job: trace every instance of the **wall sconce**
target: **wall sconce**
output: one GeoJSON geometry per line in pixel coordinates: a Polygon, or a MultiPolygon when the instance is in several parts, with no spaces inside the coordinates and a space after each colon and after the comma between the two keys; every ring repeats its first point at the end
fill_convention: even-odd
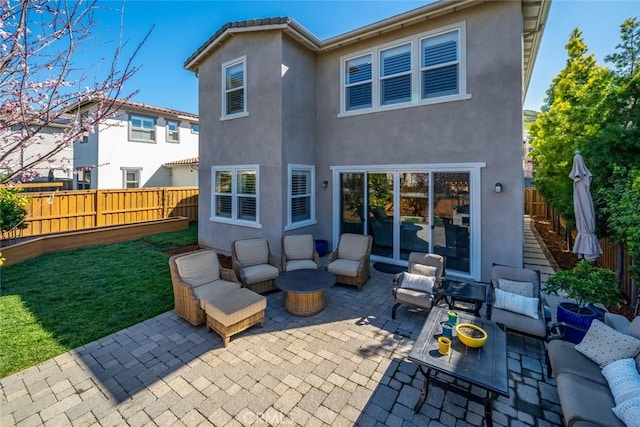
{"type": "Polygon", "coordinates": [[[494,191],[497,193],[501,193],[503,189],[503,188],[502,184],[498,182],[495,185],[494,191]]]}
{"type": "Polygon", "coordinates": [[[321,183],[322,188],[325,189],[328,187],[328,182],[329,181],[325,180],[321,183]]]}

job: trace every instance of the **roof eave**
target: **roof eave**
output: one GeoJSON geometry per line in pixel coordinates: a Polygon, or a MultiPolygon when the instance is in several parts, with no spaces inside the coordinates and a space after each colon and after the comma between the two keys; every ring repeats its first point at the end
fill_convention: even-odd
{"type": "Polygon", "coordinates": [[[523,10],[523,75],[523,102],[528,90],[535,63],[540,46],[544,30],[548,17],[552,0],[522,0],[523,10]],[[528,7],[539,7],[536,13],[530,16],[526,14],[528,7]],[[527,53],[526,49],[527,43],[531,43],[531,48],[527,53]],[[530,28],[526,28],[529,24],[530,28]]]}

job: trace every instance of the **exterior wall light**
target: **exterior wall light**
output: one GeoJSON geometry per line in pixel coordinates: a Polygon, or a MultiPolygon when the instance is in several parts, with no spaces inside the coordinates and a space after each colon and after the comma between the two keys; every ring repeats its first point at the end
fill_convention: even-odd
{"type": "Polygon", "coordinates": [[[328,187],[328,182],[329,181],[325,180],[321,183],[322,188],[325,189],[328,187]]]}
{"type": "Polygon", "coordinates": [[[495,184],[494,191],[497,193],[501,193],[503,189],[503,188],[502,184],[498,182],[498,183],[495,184]]]}

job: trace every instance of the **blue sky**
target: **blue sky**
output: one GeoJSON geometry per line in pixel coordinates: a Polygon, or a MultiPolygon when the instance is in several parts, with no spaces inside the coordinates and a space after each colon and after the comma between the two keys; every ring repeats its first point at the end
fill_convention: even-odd
{"type": "MultiPolygon", "coordinates": [[[[140,90],[134,100],[146,104],[197,113],[197,79],[194,74],[183,69],[184,60],[226,22],[263,17],[290,16],[322,40],[424,5],[429,1],[265,1],[163,1],[127,0],[122,30],[124,40],[129,40],[127,49],[134,48],[151,26],[155,27],[149,39],[143,46],[134,64],[142,67],[127,84],[125,91],[140,90]]],[[[612,53],[619,41],[619,25],[627,18],[640,15],[640,2],[636,0],[579,1],[554,0],[525,102],[525,108],[539,111],[552,78],[565,66],[566,54],[564,47],[573,28],[578,27],[583,31],[585,42],[601,64],[606,55],[612,53]]],[[[96,31],[96,40],[114,39],[120,31],[120,15],[109,8],[120,8],[122,3],[106,1],[99,3],[107,8],[96,13],[100,24],[96,31]]],[[[100,61],[97,51],[104,49],[104,56],[113,51],[113,45],[100,45],[85,57],[78,58],[76,65],[81,67],[90,63],[98,73],[108,64],[100,61]]]]}

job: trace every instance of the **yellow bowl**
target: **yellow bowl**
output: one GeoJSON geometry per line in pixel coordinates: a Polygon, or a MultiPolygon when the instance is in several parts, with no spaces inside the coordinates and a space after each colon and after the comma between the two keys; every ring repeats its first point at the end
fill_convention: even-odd
{"type": "Polygon", "coordinates": [[[456,325],[455,329],[458,337],[461,342],[469,347],[478,348],[484,345],[487,340],[488,335],[485,330],[475,325],[467,323],[462,323],[456,325]],[[482,334],[482,338],[474,338],[464,333],[461,329],[463,327],[468,327],[474,329],[482,334]]]}

